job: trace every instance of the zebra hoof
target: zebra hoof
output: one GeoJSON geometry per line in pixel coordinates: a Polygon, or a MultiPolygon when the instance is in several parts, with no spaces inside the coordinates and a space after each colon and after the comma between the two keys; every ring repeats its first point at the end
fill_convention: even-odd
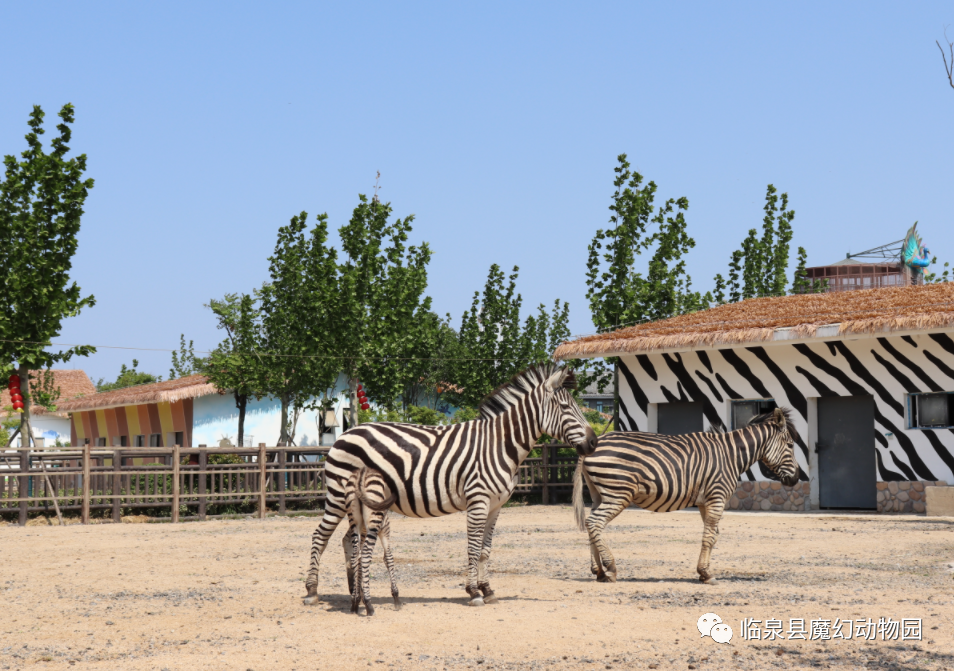
{"type": "Polygon", "coordinates": [[[476,597],[472,599],[471,599],[469,603],[470,606],[484,606],[485,602],[483,598],[481,597],[476,597]]]}
{"type": "Polygon", "coordinates": [[[366,612],[366,616],[370,617],[374,615],[375,611],[373,606],[369,603],[365,604],[366,612]]]}
{"type": "Polygon", "coordinates": [[[710,585],[714,585],[718,583],[718,582],[715,577],[710,577],[702,579],[701,579],[704,584],[710,585]]]}
{"type": "Polygon", "coordinates": [[[616,574],[598,573],[597,576],[597,581],[604,583],[616,583],[616,574]]]}
{"type": "Polygon", "coordinates": [[[490,604],[490,605],[499,603],[499,598],[492,594],[485,596],[483,600],[485,604],[490,604]]]}
{"type": "Polygon", "coordinates": [[[319,602],[319,597],[316,595],[309,595],[303,598],[303,605],[308,606],[315,605],[319,602]]]}

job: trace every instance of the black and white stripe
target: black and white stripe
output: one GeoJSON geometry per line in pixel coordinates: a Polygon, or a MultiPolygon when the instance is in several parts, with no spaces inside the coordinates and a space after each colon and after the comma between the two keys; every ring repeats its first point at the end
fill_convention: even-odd
{"type": "MultiPolygon", "coordinates": [[[[675,400],[701,402],[707,426],[729,428],[729,401],[741,399],[772,398],[793,408],[793,422],[805,439],[799,439],[796,455],[804,480],[810,472],[810,452],[814,449],[810,419],[812,398],[832,396],[873,396],[875,408],[874,435],[877,453],[877,476],[880,481],[906,480],[945,481],[954,485],[954,429],[924,431],[908,428],[906,394],[954,390],[954,340],[951,333],[938,332],[908,335],[860,336],[825,340],[705,349],[693,351],[631,354],[620,356],[620,428],[627,431],[650,431],[650,406],[675,400]]],[[[771,475],[757,465],[742,476],[748,480],[768,480],[771,475]]]]}
{"type": "Polygon", "coordinates": [[[582,454],[592,453],[597,439],[567,388],[575,387],[575,378],[568,369],[549,364],[530,368],[490,395],[481,405],[479,419],[451,426],[427,426],[386,423],[363,424],[343,434],[330,451],[326,463],[328,490],[322,522],[313,535],[305,604],[317,603],[320,558],[337,526],[345,516],[344,486],[353,471],[365,466],[378,470],[396,499],[390,510],[412,517],[435,517],[461,511],[467,511],[468,559],[469,570],[466,590],[473,606],[496,602],[486,574],[495,523],[500,509],[512,494],[517,469],[544,433],[575,447],[582,454]]]}
{"type": "Polygon", "coordinates": [[[351,474],[345,488],[345,507],[349,518],[350,528],[345,540],[346,556],[350,554],[348,569],[349,588],[352,595],[352,613],[358,613],[359,603],[363,602],[368,616],[374,615],[374,609],[370,601],[370,565],[376,540],[380,538],[383,547],[385,564],[389,574],[392,595],[396,610],[400,610],[401,606],[396,580],[394,561],[390,543],[390,523],[388,509],[396,499],[379,471],[369,468],[360,468],[351,474]],[[349,536],[352,542],[349,554],[347,540],[349,536]]]}
{"type": "Polygon", "coordinates": [[[602,536],[605,526],[630,504],[657,512],[669,512],[698,504],[704,523],[702,547],[697,568],[701,581],[711,581],[709,562],[727,500],[734,493],[741,474],[757,461],[762,463],[790,487],[798,482],[798,467],[793,446],[800,436],[790,423],[790,410],[778,409],[757,417],[746,427],[730,432],[708,432],[671,436],[658,434],[617,432],[600,437],[595,453],[580,461],[574,476],[574,508],[578,526],[589,533],[593,571],[600,582],[616,582],[617,565],[602,536]],[[584,477],[595,505],[589,515],[585,515],[582,487],[584,477]]]}

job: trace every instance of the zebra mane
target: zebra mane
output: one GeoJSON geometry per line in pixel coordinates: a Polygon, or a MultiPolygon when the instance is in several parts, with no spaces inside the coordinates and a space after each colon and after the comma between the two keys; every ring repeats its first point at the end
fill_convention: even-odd
{"type": "MultiPolygon", "coordinates": [[[[559,365],[552,363],[545,363],[528,368],[517,374],[509,381],[500,386],[484,398],[479,405],[479,411],[480,419],[485,420],[499,416],[518,403],[560,369],[559,365]]],[[[575,390],[577,386],[577,382],[574,371],[570,371],[564,382],[563,387],[568,389],[575,390]]]]}
{"type": "MultiPolygon", "coordinates": [[[[795,442],[800,442],[800,437],[794,425],[792,418],[792,410],[787,407],[778,408],[783,414],[787,430],[795,442]]],[[[753,417],[747,425],[765,424],[770,422],[774,417],[775,410],[773,410],[753,417]]]]}

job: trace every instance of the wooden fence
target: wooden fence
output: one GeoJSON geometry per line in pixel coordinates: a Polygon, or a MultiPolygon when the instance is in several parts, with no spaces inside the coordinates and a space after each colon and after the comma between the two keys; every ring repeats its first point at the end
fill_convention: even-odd
{"type": "MultiPolygon", "coordinates": [[[[284,515],[288,504],[314,506],[325,501],[324,461],[330,447],[188,448],[102,448],[87,446],[79,448],[18,448],[0,452],[0,514],[7,518],[15,513],[20,525],[25,525],[30,513],[79,511],[83,523],[88,525],[92,511],[111,511],[112,520],[119,523],[123,509],[169,509],[173,523],[185,519],[207,519],[209,506],[237,505],[254,506],[259,517],[265,517],[269,506],[284,515]],[[233,463],[208,463],[211,455],[234,455],[233,463]]],[[[541,445],[542,456],[527,458],[518,471],[515,492],[523,494],[542,494],[543,503],[554,503],[560,492],[569,493],[577,456],[560,455],[562,445],[541,445]]]]}

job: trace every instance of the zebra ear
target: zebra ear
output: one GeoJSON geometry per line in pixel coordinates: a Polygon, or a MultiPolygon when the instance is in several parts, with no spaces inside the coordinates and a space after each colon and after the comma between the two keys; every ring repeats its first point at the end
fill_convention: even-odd
{"type": "Polygon", "coordinates": [[[569,369],[564,367],[557,371],[549,377],[546,384],[549,392],[557,392],[563,385],[569,373],[569,369]]]}
{"type": "Polygon", "coordinates": [[[784,412],[781,408],[775,408],[773,416],[773,420],[776,425],[780,428],[785,428],[787,424],[787,419],[784,412]]]}

